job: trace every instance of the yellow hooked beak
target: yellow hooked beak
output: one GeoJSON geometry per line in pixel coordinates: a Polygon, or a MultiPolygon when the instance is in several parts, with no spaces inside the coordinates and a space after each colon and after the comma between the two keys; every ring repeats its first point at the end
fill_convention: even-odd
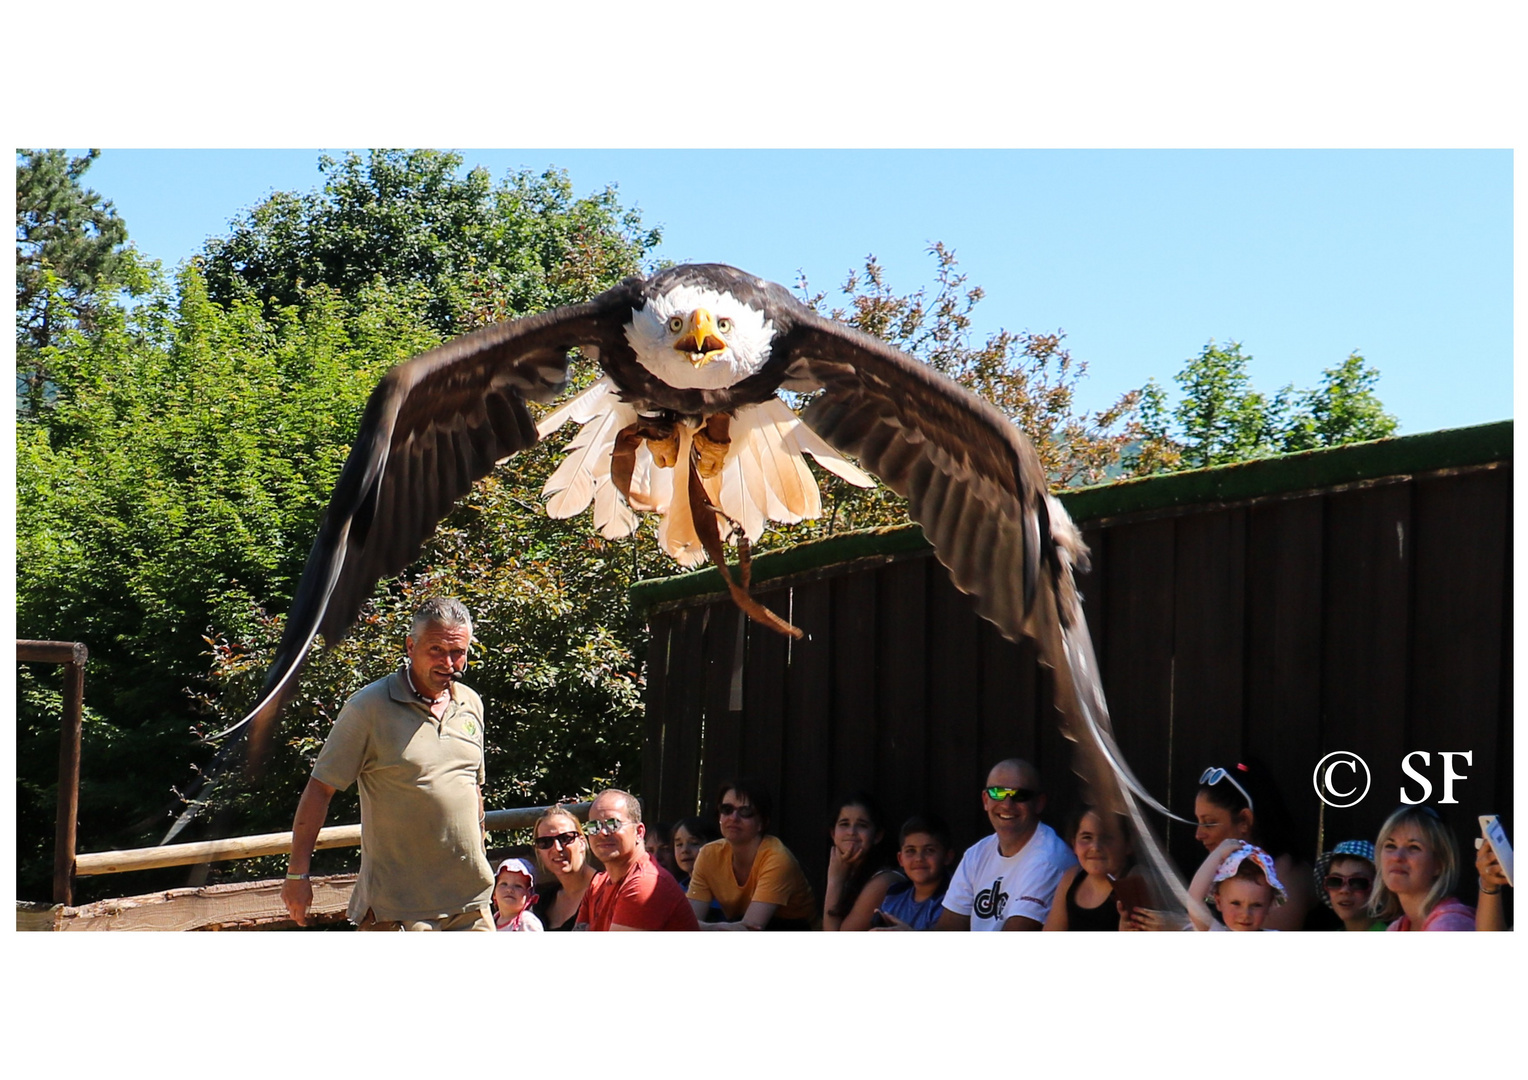
{"type": "Polygon", "coordinates": [[[673,346],[675,350],[685,354],[694,367],[698,368],[718,357],[727,347],[717,331],[716,320],[706,308],[696,308],[690,316],[686,327],[673,346]]]}

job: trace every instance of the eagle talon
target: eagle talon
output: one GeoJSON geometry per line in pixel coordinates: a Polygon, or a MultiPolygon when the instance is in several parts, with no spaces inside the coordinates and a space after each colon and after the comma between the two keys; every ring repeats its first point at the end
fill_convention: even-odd
{"type": "Polygon", "coordinates": [[[708,417],[704,426],[693,434],[693,443],[696,453],[696,469],[701,477],[708,479],[717,475],[722,471],[730,444],[730,416],[724,413],[708,417]]]}
{"type": "Polygon", "coordinates": [[[648,437],[648,446],[654,462],[659,468],[673,468],[677,463],[679,455],[679,435],[677,431],[671,431],[666,437],[654,438],[648,437]]]}

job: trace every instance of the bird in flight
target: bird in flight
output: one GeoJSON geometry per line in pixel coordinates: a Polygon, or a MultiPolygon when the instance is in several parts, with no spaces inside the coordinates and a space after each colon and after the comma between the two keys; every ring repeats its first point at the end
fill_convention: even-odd
{"type": "Polygon", "coordinates": [[[259,701],[246,719],[257,755],[317,635],[333,643],[349,629],[378,581],[406,568],[452,506],[497,465],[572,421],[581,428],[544,490],[552,516],[568,517],[593,505],[595,526],[610,539],[632,533],[642,512],[660,514],[659,545],[683,566],[716,561],[738,606],[781,633],[801,633],[747,595],[747,546],[769,521],[797,522],[820,512],[817,487],[803,454],[854,485],[884,484],[904,498],[957,587],[974,597],[976,611],[1012,641],[1030,637],[1055,675],[1063,732],[1078,744],[1076,767],[1096,805],[1128,817],[1137,833],[1137,857],[1153,881],[1159,906],[1181,908],[1184,888],[1144,822],[1143,806],[1167,812],[1135,779],[1116,747],[1073,573],[1086,567],[1086,548],[1062,505],[1049,494],[1046,474],[1032,445],[1009,418],[970,391],[884,342],[814,312],[782,287],[723,264],[694,264],[629,279],[584,303],[482,328],[392,368],[372,394],[312,548],[259,701]],[[567,385],[572,352],[601,368],[601,378],[536,424],[526,402],[552,402],[567,385]],[[782,390],[811,396],[799,417],[779,397],[782,390]],[[740,548],[739,579],[725,567],[724,541],[740,548]]]}

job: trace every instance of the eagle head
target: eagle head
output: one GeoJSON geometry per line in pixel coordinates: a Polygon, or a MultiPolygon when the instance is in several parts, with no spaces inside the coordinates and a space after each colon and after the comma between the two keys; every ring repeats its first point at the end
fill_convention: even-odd
{"type": "Polygon", "coordinates": [[[643,308],[634,309],[625,333],[639,363],[665,384],[680,389],[720,389],[733,385],[763,368],[769,357],[775,327],[763,312],[726,292],[687,282],[649,296],[643,308]]]}

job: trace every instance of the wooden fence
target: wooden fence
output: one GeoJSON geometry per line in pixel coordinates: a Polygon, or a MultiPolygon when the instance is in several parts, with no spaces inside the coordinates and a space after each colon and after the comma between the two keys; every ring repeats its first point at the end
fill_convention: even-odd
{"type": "MultiPolygon", "coordinates": [[[[1080,580],[1117,735],[1134,770],[1159,797],[1188,817],[1199,771],[1254,756],[1265,764],[1284,797],[1306,859],[1340,839],[1373,837],[1385,814],[1421,789],[1401,771],[1406,753],[1442,799],[1442,751],[1470,751],[1444,813],[1468,846],[1478,813],[1511,814],[1511,421],[1094,488],[1062,496],[1093,552],[1093,570],[1080,580]],[[1373,771],[1370,796],[1352,809],[1324,808],[1311,783],[1316,762],[1335,749],[1356,752],[1373,771]]],[[[1056,731],[1048,681],[1029,645],[1009,643],[977,617],[915,528],[828,540],[755,559],[755,594],[808,634],[795,643],[739,618],[712,569],[638,586],[633,595],[651,626],[642,791],[660,819],[710,811],[717,785],[735,774],[757,776],[776,793],[775,829],[821,889],[832,800],[849,789],[868,788],[885,803],[892,829],[910,813],[931,809],[949,820],[961,845],[989,832],[977,795],[991,763],[1014,754],[1036,762],[1046,779],[1054,825],[1076,799],[1069,744],[1056,731]]],[[[1188,827],[1167,829],[1170,851],[1188,869],[1204,856],[1188,827]]]]}

